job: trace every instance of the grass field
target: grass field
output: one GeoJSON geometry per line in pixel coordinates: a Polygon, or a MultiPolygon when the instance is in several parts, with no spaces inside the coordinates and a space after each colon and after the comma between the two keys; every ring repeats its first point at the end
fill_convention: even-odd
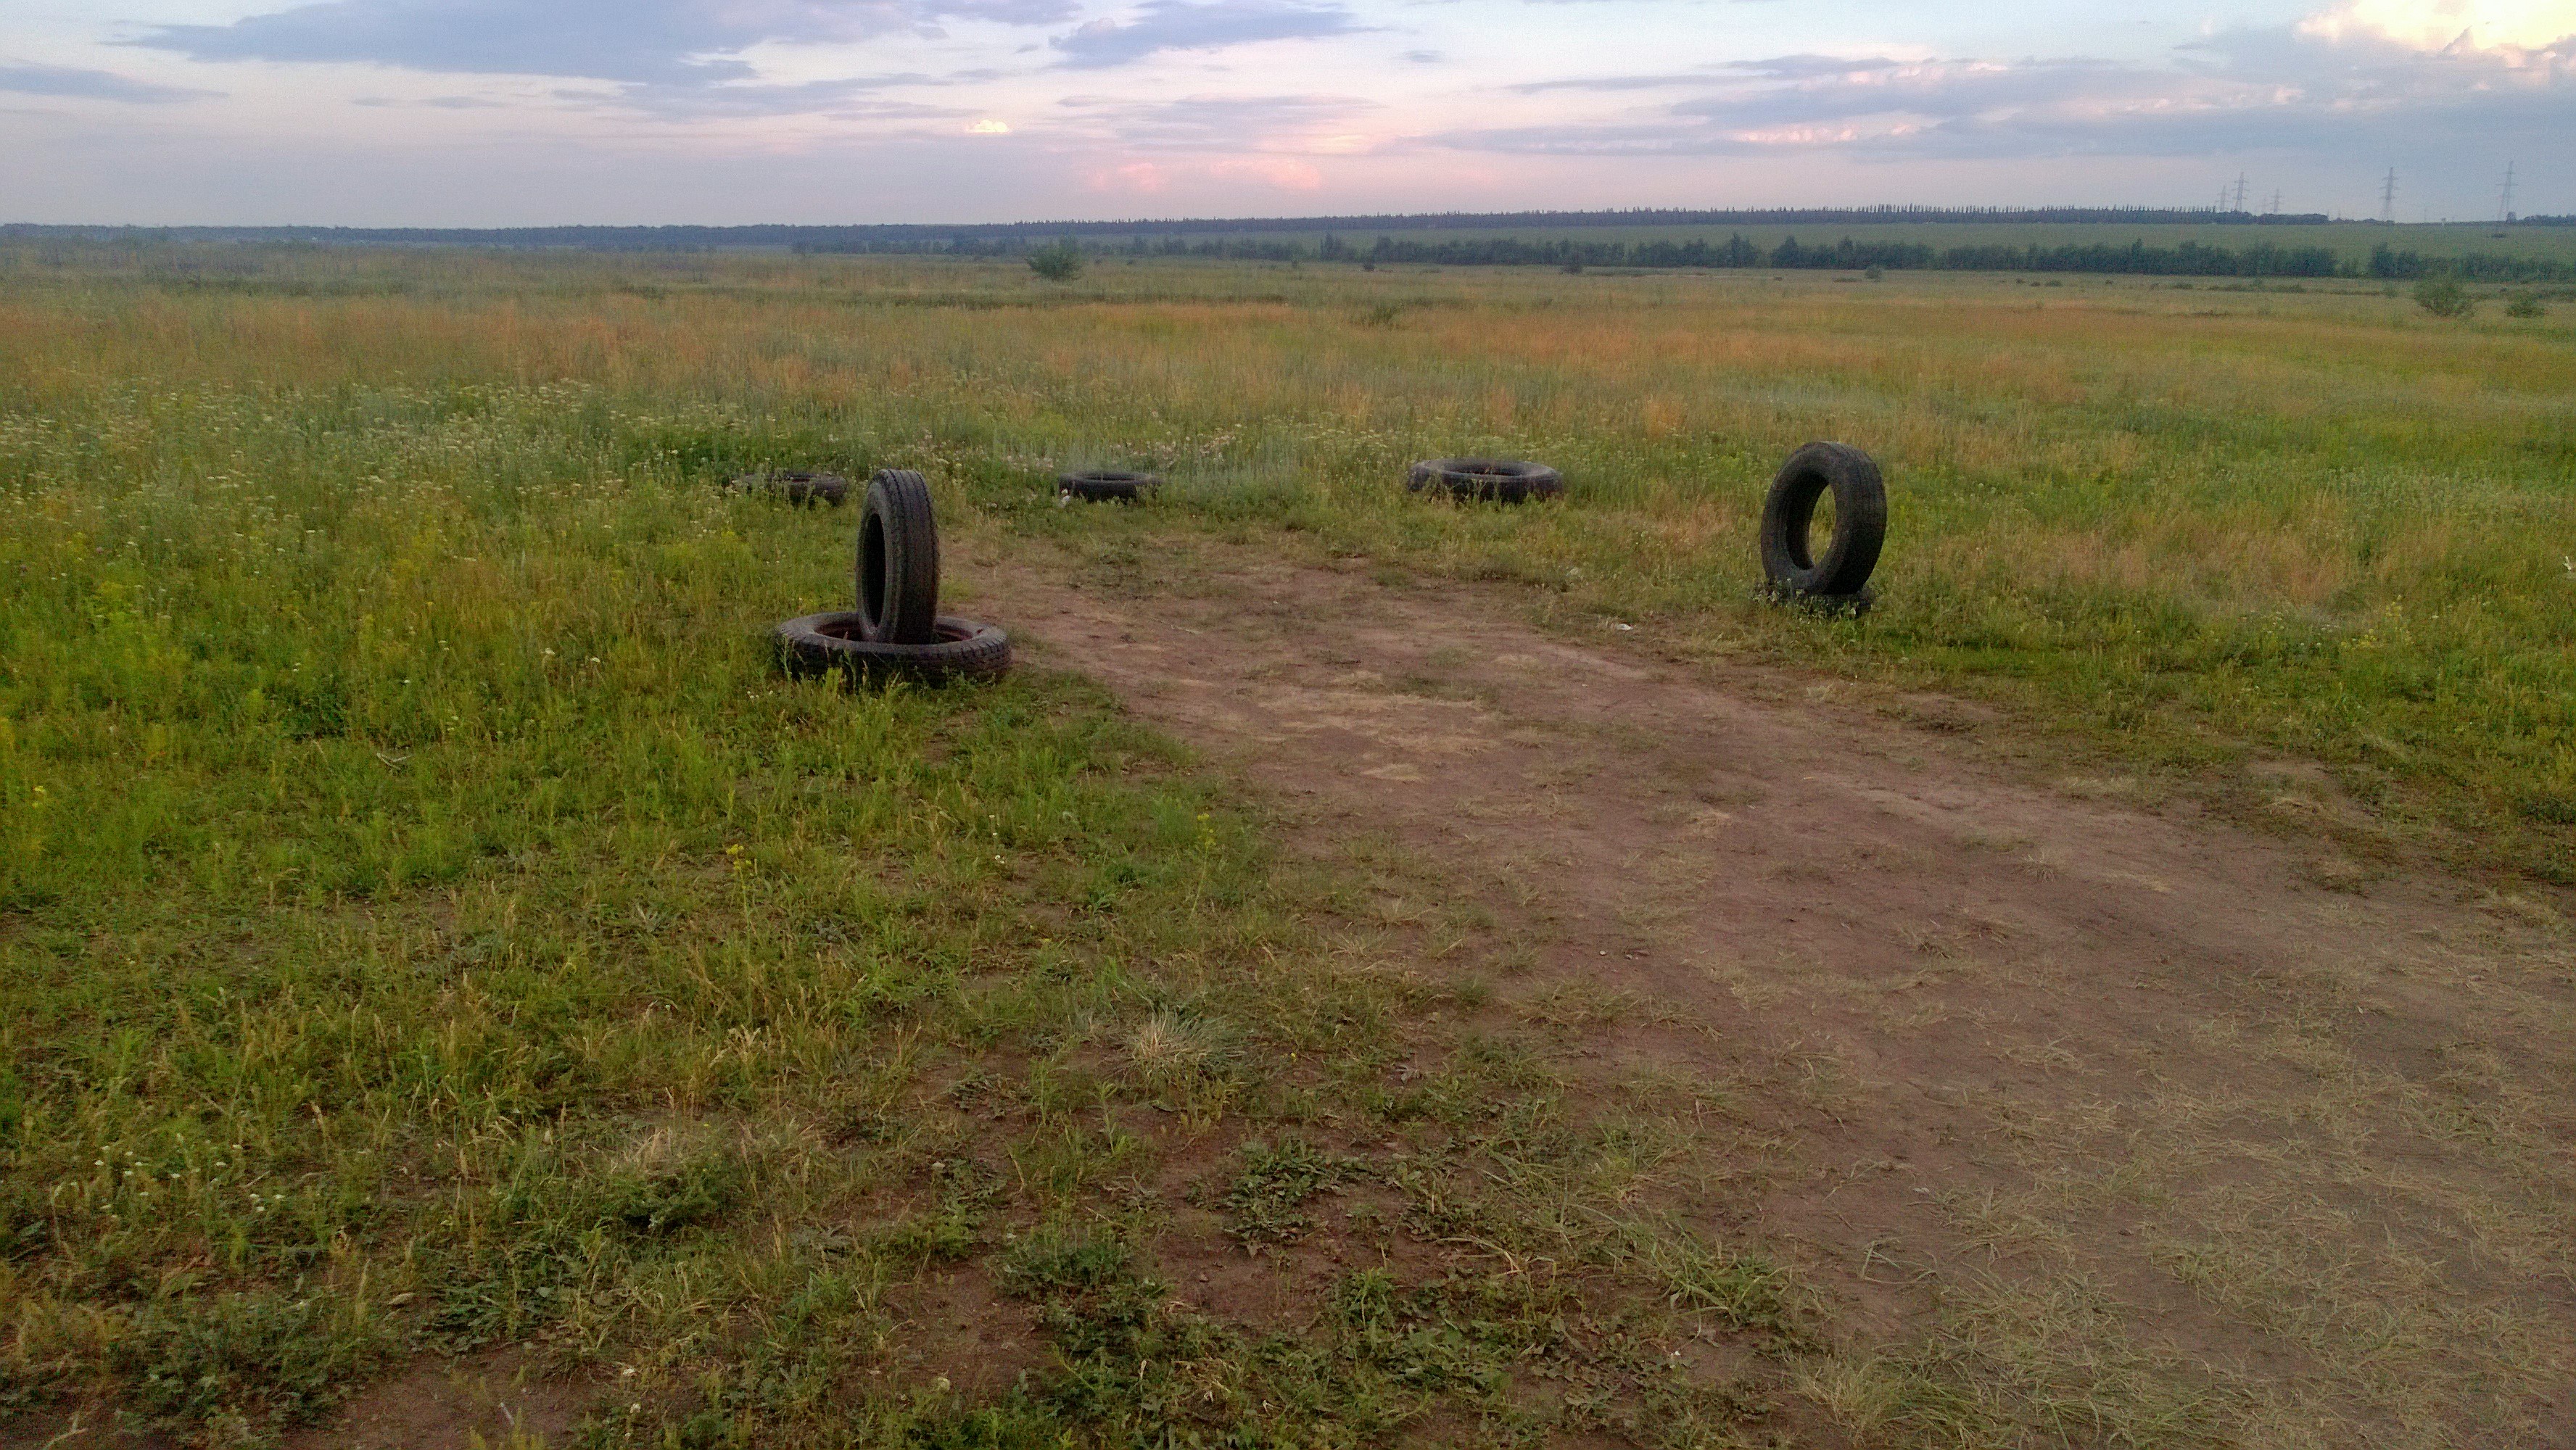
{"type": "MultiPolygon", "coordinates": [[[[847,521],[719,493],[715,480],[759,463],[924,468],[959,539],[995,560],[1076,529],[1173,530],[1526,587],[1533,615],[1563,629],[1629,622],[1678,656],[1764,660],[1985,699],[2053,750],[2403,868],[2428,856],[2501,881],[2576,878],[2576,311],[2443,323],[2374,290],[2280,294],[1966,276],[1647,278],[1120,263],[1052,288],[1016,264],[216,250],[0,254],[0,1322],[0,1415],[31,1425],[116,1415],[206,1444],[264,1444],[429,1354],[521,1346],[585,1404],[574,1444],[1363,1445],[1398,1435],[1697,1446],[1796,1436],[1793,1386],[1840,1374],[1801,1291],[1758,1246],[1687,1231],[1713,1142],[1701,1105],[1661,1087],[1572,1109],[1523,1038],[1464,1024],[1466,1001],[1342,911],[1352,884],[1281,857],[1260,815],[1081,680],[1028,674],[998,689],[855,696],[775,678],[761,631],[843,596],[847,521]],[[1770,467],[1819,435],[1865,445],[1897,497],[1879,608],[1859,622],[1788,617],[1753,604],[1752,524],[1770,467]],[[1329,1202],[1350,1255],[1310,1325],[1245,1324],[1206,1312],[1157,1268],[1309,1239],[1329,1202]],[[1493,451],[1558,463],[1571,497],[1543,510],[1425,508],[1392,485],[1410,458],[1493,451]],[[967,1380],[995,1351],[919,1329],[959,1283],[1048,1327],[1021,1386],[967,1380]],[[1075,521],[1041,483],[1073,464],[1149,464],[1174,478],[1162,506],[1075,521]],[[1385,1269],[1425,1241],[1489,1247],[1492,1270],[1417,1282],[1385,1269]],[[1665,1346],[1696,1334],[1745,1347],[1745,1369],[1683,1376],[1665,1346]],[[2285,813],[2263,764],[2318,762],[2332,795],[2285,813]]],[[[1926,1381],[1942,1443],[2041,1443],[2014,1397],[1926,1381]]]]}

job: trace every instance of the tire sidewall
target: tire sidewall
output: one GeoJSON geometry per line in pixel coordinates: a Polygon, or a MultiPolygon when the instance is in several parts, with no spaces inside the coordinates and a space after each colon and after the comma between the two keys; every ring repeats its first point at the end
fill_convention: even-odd
{"type": "Polygon", "coordinates": [[[783,621],[772,631],[782,664],[789,674],[807,679],[839,671],[855,682],[905,678],[933,681],[961,678],[994,678],[1007,671],[1012,659],[1008,636],[996,626],[960,617],[938,616],[935,638],[930,644],[902,645],[849,637],[864,628],[864,616],[856,611],[835,611],[783,621]],[[825,633],[833,625],[850,633],[825,633]]]}
{"type": "Polygon", "coordinates": [[[1561,472],[1553,467],[1525,460],[1484,458],[1449,458],[1417,462],[1408,469],[1407,490],[1415,493],[1435,485],[1456,499],[1516,504],[1561,496],[1564,488],[1561,472]]]}
{"type": "Polygon", "coordinates": [[[883,468],[871,477],[861,511],[854,567],[854,588],[865,637],[874,643],[928,645],[935,641],[939,582],[939,546],[927,483],[917,471],[883,468]]]}
{"type": "Polygon", "coordinates": [[[1761,559],[1768,586],[1779,593],[1803,596],[1850,596],[1862,593],[1874,569],[1884,543],[1886,503],[1883,479],[1874,462],[1858,449],[1840,443],[1814,442],[1795,450],[1775,477],[1764,503],[1759,534],[1761,559]],[[1814,506],[1830,491],[1837,509],[1834,534],[1820,552],[1809,537],[1810,564],[1801,568],[1792,547],[1793,524],[1812,520],[1814,506]]]}
{"type": "Polygon", "coordinates": [[[1058,493],[1063,496],[1084,501],[1137,502],[1160,487],[1161,479],[1151,474],[1098,472],[1060,474],[1058,480],[1058,493]]]}

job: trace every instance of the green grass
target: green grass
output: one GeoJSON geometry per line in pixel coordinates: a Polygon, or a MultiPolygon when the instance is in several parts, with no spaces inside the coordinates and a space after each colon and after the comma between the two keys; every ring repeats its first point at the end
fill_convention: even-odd
{"type": "MultiPolygon", "coordinates": [[[[590,382],[518,380],[467,357],[440,378],[208,377],[239,359],[162,336],[159,364],[95,359],[12,379],[0,416],[0,1284],[0,1421],[84,1410],[217,1445],[265,1445],[417,1357],[524,1344],[576,1384],[606,1383],[580,1444],[1051,1445],[1201,1436],[1238,1444],[1354,1444],[1435,1416],[1512,1437],[1615,1420],[1651,1444],[1673,1426],[1749,1414],[1760,1388],[1673,1387],[1645,1343],[1771,1329],[1669,1299],[1660,1261],[1723,1254],[1601,1187],[1589,1108],[1567,1112],[1541,1043],[1448,1047],[1438,991],[1331,925],[1336,884],[1285,868],[1244,813],[1082,682],[1027,674],[995,688],[853,694],[776,675],[763,630],[843,595],[847,515],[797,511],[709,487],[707,466],[837,445],[824,422],[754,423],[732,402],[619,397],[590,382]],[[1351,1137],[1387,1202],[1355,1221],[1265,1189],[1270,1222],[1396,1248],[1438,1232],[1413,1206],[1475,1216],[1486,1243],[1568,1256],[1547,1284],[1473,1266],[1410,1282],[1370,1280],[1320,1343],[1177,1304],[1152,1267],[1235,1175],[1175,1167],[1200,1145],[1351,1137]],[[901,1371],[911,1287],[954,1272],[988,1275],[1049,1327],[1060,1356],[980,1400],[901,1371]],[[1580,1232],[1475,1188],[1496,1126],[1598,1218],[1580,1232]],[[1385,1074],[1426,1052],[1428,1086],[1390,1094],[1385,1074]]],[[[109,288],[52,315],[115,318],[156,333],[172,316],[109,288]]],[[[236,298],[195,317],[253,323],[236,298]]]]}
{"type": "Polygon", "coordinates": [[[584,1445],[1373,1444],[1395,1435],[1696,1445],[1773,1434],[1798,1392],[1932,1443],[2039,1431],[2047,1395],[1964,1397],[1953,1365],[1807,1365],[1819,1330],[1769,1257],[1676,1228],[1744,1211],[1693,1189],[1636,1190],[1636,1162],[1707,1154],[1715,1108],[1577,1094],[1549,1033],[1468,1029],[1478,985],[1444,983],[1351,921],[1350,883],[1279,859],[1265,823],[1082,681],[1026,674],[996,688],[855,695],[777,677],[762,631],[844,597],[848,518],[719,493],[713,481],[757,464],[924,467],[964,558],[994,569],[1078,527],[1044,488],[1056,466],[1144,463],[1173,475],[1164,503],[1081,518],[1094,582],[1151,589],[1165,539],[1201,532],[1525,586],[1534,616],[1572,630],[1615,616],[1675,654],[1760,657],[1992,698],[2078,754],[2236,799],[2262,755],[2322,760],[2362,811],[2354,839],[2564,880],[2576,873],[2573,359],[2567,315],[2440,324],[2385,296],[2026,287],[2011,279],[1646,279],[1110,264],[1056,287],[1016,265],[223,250],[109,261],[17,250],[0,269],[0,908],[0,1416],[112,1411],[207,1444],[264,1444],[420,1356],[518,1344],[597,1396],[584,1445]],[[1776,459],[1815,435],[1863,443],[1888,466],[1898,504],[1877,612],[1817,621],[1754,605],[1751,520],[1776,459]],[[903,1368],[911,1297],[957,1274],[991,1284],[1054,1348],[1016,1386],[973,1397],[903,1368]],[[1166,1264],[1247,1244],[1275,1257],[1352,1252],[1287,1329],[1185,1299],[1166,1264]],[[1428,505],[1394,486],[1410,458],[1485,451],[1536,455],[1567,470],[1568,502],[1529,510],[1428,505]],[[1669,1351],[1696,1338],[1750,1347],[1741,1376],[1676,1376],[1669,1351]]]}

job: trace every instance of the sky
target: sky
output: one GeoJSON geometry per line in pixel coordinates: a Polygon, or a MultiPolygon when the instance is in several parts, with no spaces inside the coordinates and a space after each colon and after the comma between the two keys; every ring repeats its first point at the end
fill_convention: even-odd
{"type": "Polygon", "coordinates": [[[1866,205],[2211,205],[2243,179],[2249,208],[2374,217],[2393,166],[2398,220],[2495,218],[2509,164],[2519,213],[2576,213],[2576,0],[2245,0],[2215,8],[2086,0],[725,0],[0,0],[0,222],[481,226],[550,224],[947,222],[1529,209],[1866,205]]]}

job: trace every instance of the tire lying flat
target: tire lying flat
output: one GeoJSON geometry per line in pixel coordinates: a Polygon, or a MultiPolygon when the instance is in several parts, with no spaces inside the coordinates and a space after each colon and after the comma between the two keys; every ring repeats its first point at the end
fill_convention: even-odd
{"type": "Polygon", "coordinates": [[[998,677],[1008,671],[1012,658],[1008,637],[996,626],[949,615],[935,619],[933,640],[923,644],[898,644],[868,640],[863,633],[864,617],[856,611],[808,615],[779,623],[772,632],[781,665],[791,676],[814,677],[841,671],[854,683],[909,678],[927,682],[998,677]]]}
{"type": "Polygon", "coordinates": [[[1846,606],[1857,612],[1869,606],[1866,585],[1880,556],[1888,518],[1884,481],[1875,463],[1859,450],[1841,443],[1812,442],[1795,451],[1776,475],[1765,500],[1760,527],[1760,553],[1768,587],[1777,597],[1808,603],[1846,606]],[[1816,549],[1811,534],[1816,504],[1830,490],[1835,506],[1834,533],[1823,549],[1816,549]]]}
{"type": "Polygon", "coordinates": [[[872,475],[861,511],[854,574],[863,638],[874,643],[920,646],[935,642],[940,564],[936,526],[926,480],[913,470],[883,469],[872,475]]]}
{"type": "Polygon", "coordinates": [[[1112,501],[1133,502],[1158,489],[1163,481],[1158,476],[1144,473],[1102,471],[1098,472],[1071,472],[1058,475],[1059,496],[1084,501],[1112,501]]]}
{"type": "Polygon", "coordinates": [[[1437,489],[1459,498],[1515,503],[1561,496],[1565,487],[1561,473],[1552,467],[1523,460],[1462,458],[1421,461],[1411,465],[1406,483],[1409,492],[1437,489]]]}
{"type": "Polygon", "coordinates": [[[850,485],[846,477],[835,474],[798,471],[772,471],[740,475],[731,479],[728,485],[733,491],[765,494],[791,503],[840,507],[846,500],[850,485]]]}

